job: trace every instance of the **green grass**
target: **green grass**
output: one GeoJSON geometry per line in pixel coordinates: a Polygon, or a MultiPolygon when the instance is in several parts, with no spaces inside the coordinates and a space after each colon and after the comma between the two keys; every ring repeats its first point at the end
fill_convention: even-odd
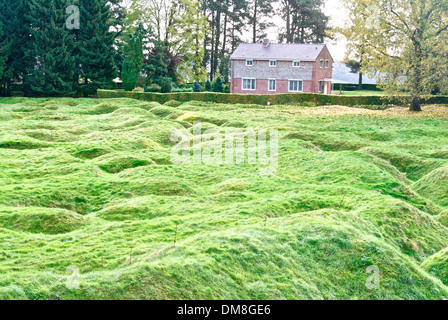
{"type": "MultiPolygon", "coordinates": [[[[386,94],[382,91],[364,90],[358,90],[356,91],[342,91],[342,95],[349,96],[382,96],[386,94]]],[[[334,90],[335,93],[339,93],[340,92],[336,87],[334,90]]]]}
{"type": "Polygon", "coordinates": [[[325,107],[220,105],[201,102],[159,104],[128,99],[47,99],[2,98],[0,104],[0,299],[438,299],[448,296],[447,261],[448,237],[447,169],[448,163],[448,117],[443,106],[439,115],[397,115],[389,110],[383,111],[325,107]],[[280,133],[278,173],[272,176],[260,176],[260,165],[174,165],[170,159],[172,131],[179,128],[191,135],[193,121],[203,121],[203,129],[225,130],[234,128],[278,129],[280,133]],[[366,268],[376,264],[381,271],[380,290],[368,290],[366,268]],[[74,266],[80,270],[80,289],[68,289],[66,283],[74,266]]]}

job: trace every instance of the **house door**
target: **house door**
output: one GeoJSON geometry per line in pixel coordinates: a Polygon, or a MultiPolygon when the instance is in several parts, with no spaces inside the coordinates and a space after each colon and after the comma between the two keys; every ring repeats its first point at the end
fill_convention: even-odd
{"type": "Polygon", "coordinates": [[[323,92],[324,90],[324,94],[328,94],[328,82],[325,82],[324,80],[323,84],[324,88],[323,92]]]}

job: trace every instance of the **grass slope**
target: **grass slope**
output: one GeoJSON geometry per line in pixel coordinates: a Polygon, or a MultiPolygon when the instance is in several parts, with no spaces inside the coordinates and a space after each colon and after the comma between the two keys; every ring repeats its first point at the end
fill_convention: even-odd
{"type": "Polygon", "coordinates": [[[448,239],[446,191],[448,108],[426,106],[423,114],[413,115],[401,108],[379,111],[339,107],[306,108],[297,106],[217,105],[201,102],[159,104],[126,99],[41,99],[11,98],[0,99],[0,299],[392,299],[438,299],[448,296],[446,275],[448,239]],[[175,165],[171,163],[171,132],[181,128],[190,135],[194,132],[193,121],[202,120],[204,129],[224,130],[234,128],[278,129],[280,133],[278,173],[273,176],[260,176],[259,165],[175,165]],[[376,264],[381,271],[380,290],[368,290],[366,268],[376,264]],[[76,267],[80,272],[80,289],[68,289],[66,285],[76,267]]]}

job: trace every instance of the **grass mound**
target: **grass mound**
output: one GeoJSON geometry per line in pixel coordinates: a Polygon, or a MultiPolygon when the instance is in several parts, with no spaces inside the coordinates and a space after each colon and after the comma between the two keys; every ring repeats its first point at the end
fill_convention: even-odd
{"type": "Polygon", "coordinates": [[[178,101],[174,100],[171,100],[167,102],[164,105],[164,106],[176,108],[180,106],[181,104],[182,106],[182,103],[178,101]]]}
{"type": "Polygon", "coordinates": [[[84,148],[80,148],[73,154],[77,157],[82,159],[89,160],[94,159],[107,154],[111,152],[111,150],[97,147],[86,147],[84,148]]]}
{"type": "Polygon", "coordinates": [[[361,150],[362,151],[373,155],[390,162],[394,166],[404,173],[412,180],[417,180],[438,167],[444,163],[438,160],[428,159],[422,159],[417,156],[409,154],[402,152],[386,150],[382,150],[378,148],[367,147],[361,150]]]}
{"type": "Polygon", "coordinates": [[[443,167],[436,169],[425,176],[415,183],[414,188],[421,194],[432,200],[437,203],[443,206],[448,206],[448,166],[443,166],[443,167]]]}
{"type": "Polygon", "coordinates": [[[154,163],[153,161],[144,159],[140,159],[136,157],[132,156],[115,156],[113,157],[108,157],[104,160],[100,161],[98,165],[102,170],[112,174],[119,173],[127,169],[140,167],[149,165],[154,163]]]}
{"type": "Polygon", "coordinates": [[[249,185],[249,183],[244,179],[229,179],[218,184],[214,187],[212,191],[217,194],[219,193],[235,191],[242,191],[246,189],[249,185]]]}
{"type": "Polygon", "coordinates": [[[88,112],[89,114],[96,115],[100,115],[112,113],[118,109],[119,108],[117,105],[113,105],[110,103],[100,103],[100,104],[94,107],[90,110],[88,112]]]}
{"type": "Polygon", "coordinates": [[[33,138],[25,136],[5,136],[0,138],[0,149],[11,149],[22,150],[33,149],[46,148],[50,146],[49,144],[33,138]]]}
{"type": "Polygon", "coordinates": [[[38,208],[27,207],[19,208],[15,207],[15,208],[0,207],[0,227],[18,231],[23,231],[37,234],[42,233],[51,235],[68,233],[86,226],[88,222],[86,218],[74,212],[62,209],[38,208]]]}
{"type": "Polygon", "coordinates": [[[163,105],[165,106],[160,106],[152,108],[150,111],[152,113],[159,117],[167,117],[171,115],[177,111],[175,108],[167,106],[163,105]]]}
{"type": "Polygon", "coordinates": [[[446,285],[448,285],[448,247],[447,249],[442,250],[434,255],[425,260],[422,264],[422,267],[429,273],[440,279],[446,285]]]}

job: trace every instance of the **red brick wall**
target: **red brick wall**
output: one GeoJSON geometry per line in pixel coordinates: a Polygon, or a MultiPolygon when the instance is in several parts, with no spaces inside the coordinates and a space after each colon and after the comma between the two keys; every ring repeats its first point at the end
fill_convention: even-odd
{"type": "MultiPolygon", "coordinates": [[[[327,79],[331,79],[332,77],[333,64],[333,60],[327,47],[325,47],[322,51],[317,60],[317,61],[314,66],[313,79],[314,79],[313,84],[313,92],[318,93],[319,91],[319,81],[322,80],[327,79]],[[320,69],[320,60],[324,60],[324,67],[320,69]],[[325,68],[325,60],[329,60],[329,68],[325,68]]],[[[331,83],[327,83],[328,89],[328,94],[331,94],[331,83]]]]}
{"type": "MultiPolygon", "coordinates": [[[[275,92],[268,90],[268,79],[256,79],[256,90],[242,90],[242,79],[238,78],[232,80],[232,93],[241,94],[274,94],[289,93],[289,80],[277,80],[277,87],[275,92]]],[[[314,81],[303,81],[303,92],[313,92],[314,81]]]]}

